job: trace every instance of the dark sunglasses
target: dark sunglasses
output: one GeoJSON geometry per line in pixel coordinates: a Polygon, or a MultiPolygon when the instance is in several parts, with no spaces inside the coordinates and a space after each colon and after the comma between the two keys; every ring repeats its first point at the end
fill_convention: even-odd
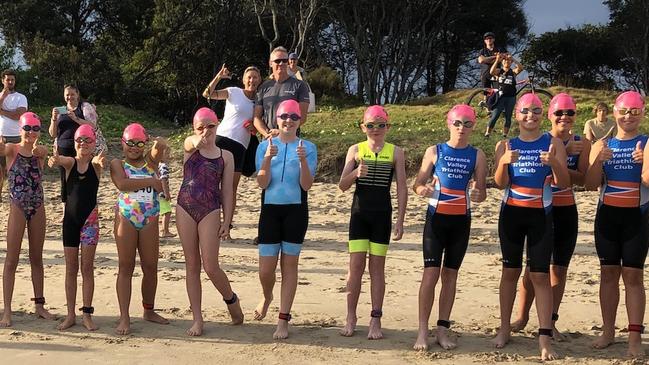
{"type": "Polygon", "coordinates": [[[536,107],[534,108],[524,108],[520,109],[520,113],[525,115],[529,113],[530,112],[537,115],[542,114],[542,108],[536,107]]]}
{"type": "Polygon", "coordinates": [[[286,58],[282,58],[284,59],[276,59],[271,62],[275,63],[277,65],[283,64],[287,64],[288,63],[288,59],[286,58]]]}
{"type": "Polygon", "coordinates": [[[214,124],[209,124],[206,126],[200,126],[195,128],[196,130],[201,131],[201,132],[207,128],[208,129],[212,129],[216,127],[218,125],[214,124]]]}
{"type": "Polygon", "coordinates": [[[455,127],[459,127],[463,125],[466,128],[471,128],[474,126],[475,122],[470,120],[465,121],[459,120],[454,120],[451,124],[455,127]]]}
{"type": "Polygon", "coordinates": [[[640,108],[621,108],[616,110],[622,115],[631,114],[629,115],[636,116],[641,115],[642,111],[642,109],[640,108]]]}
{"type": "Polygon", "coordinates": [[[146,142],[144,141],[128,140],[124,140],[122,137],[122,141],[129,147],[134,147],[143,148],[146,144],[146,142]]]}
{"type": "Polygon", "coordinates": [[[559,117],[566,115],[567,116],[571,117],[575,115],[576,113],[576,111],[572,109],[569,109],[565,110],[556,110],[553,114],[554,116],[559,117]]]}
{"type": "Polygon", "coordinates": [[[372,129],[376,128],[379,129],[383,129],[387,127],[389,125],[386,123],[366,123],[364,124],[367,129],[372,129]]]}
{"type": "Polygon", "coordinates": [[[285,121],[289,119],[290,119],[293,121],[297,121],[301,119],[300,115],[293,113],[292,114],[284,113],[285,114],[278,115],[277,118],[285,121]]]}
{"type": "Polygon", "coordinates": [[[25,125],[21,128],[25,131],[28,132],[32,131],[35,132],[39,132],[41,131],[41,127],[39,126],[35,126],[25,125]]]}
{"type": "Polygon", "coordinates": [[[86,144],[93,143],[95,140],[91,137],[86,136],[84,137],[77,137],[75,140],[75,142],[80,144],[83,143],[88,143],[86,144]]]}

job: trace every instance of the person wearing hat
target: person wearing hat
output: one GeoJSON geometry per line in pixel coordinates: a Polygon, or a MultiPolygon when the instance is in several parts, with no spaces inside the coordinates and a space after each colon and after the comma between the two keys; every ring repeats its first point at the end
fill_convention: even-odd
{"type": "Polygon", "coordinates": [[[482,49],[479,54],[478,61],[480,65],[480,77],[483,89],[492,87],[492,77],[490,73],[491,67],[496,60],[497,53],[507,53],[506,49],[495,46],[495,36],[493,32],[486,32],[483,36],[484,47],[482,49]]]}
{"type": "Polygon", "coordinates": [[[306,73],[304,68],[298,66],[299,59],[297,53],[294,52],[289,54],[288,67],[287,71],[288,75],[294,77],[299,80],[306,82],[306,73]]]}

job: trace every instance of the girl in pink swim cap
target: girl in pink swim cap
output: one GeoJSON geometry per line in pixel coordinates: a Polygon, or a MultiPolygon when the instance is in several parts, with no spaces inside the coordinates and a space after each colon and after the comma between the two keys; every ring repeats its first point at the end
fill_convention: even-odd
{"type": "Polygon", "coordinates": [[[643,356],[641,335],[644,329],[643,325],[646,301],[643,275],[649,237],[649,187],[649,170],[644,162],[649,160],[646,147],[648,137],[640,133],[639,127],[644,117],[644,98],[636,91],[628,91],[620,94],[616,99],[613,113],[617,126],[617,132],[614,137],[600,140],[593,144],[590,154],[590,165],[586,175],[585,185],[588,190],[600,189],[600,197],[594,224],[595,245],[601,268],[600,291],[599,296],[603,322],[602,333],[591,345],[596,348],[605,348],[615,342],[616,326],[615,320],[618,305],[620,276],[622,277],[626,294],[626,307],[628,319],[628,355],[634,357],[643,356]]]}
{"type": "Polygon", "coordinates": [[[45,214],[42,181],[42,173],[47,154],[47,148],[37,144],[41,131],[41,124],[40,119],[34,112],[26,112],[19,118],[20,134],[21,139],[20,143],[4,143],[0,138],[0,158],[7,159],[7,179],[9,187],[10,208],[7,226],[7,249],[4,265],[3,285],[5,289],[3,293],[4,312],[0,322],[0,327],[10,327],[12,323],[12,301],[14,284],[25,227],[28,228],[29,254],[34,292],[35,313],[38,317],[52,320],[56,318],[43,307],[45,303],[44,292],[44,270],[42,256],[45,233],[46,218],[45,214]]]}
{"type": "MultiPolygon", "coordinates": [[[[553,338],[558,341],[565,340],[565,336],[556,328],[556,322],[559,318],[559,309],[564,293],[568,268],[576,245],[578,233],[578,212],[572,185],[583,185],[585,175],[588,168],[588,158],[590,151],[590,142],[572,131],[576,119],[577,107],[573,98],[566,93],[561,93],[554,96],[549,104],[548,117],[552,124],[550,135],[561,140],[565,146],[568,158],[567,165],[570,172],[570,186],[562,189],[552,184],[552,216],[553,220],[552,255],[552,260],[550,268],[552,291],[552,304],[553,338]]],[[[519,293],[518,319],[512,323],[512,331],[517,332],[523,330],[529,320],[529,312],[535,296],[530,278],[530,273],[527,269],[519,287],[519,293]]]]}
{"type": "Polygon", "coordinates": [[[202,336],[204,323],[201,302],[202,291],[201,278],[201,268],[203,267],[211,282],[222,297],[229,311],[233,324],[243,324],[244,317],[238,298],[232,288],[228,277],[219,264],[219,252],[221,239],[229,235],[233,204],[232,180],[234,169],[234,162],[232,153],[217,146],[215,142],[218,119],[210,108],[201,108],[195,114],[193,121],[193,134],[184,140],[183,179],[178,195],[176,210],[177,227],[185,257],[187,292],[193,317],[192,326],[185,332],[191,336],[202,336]]]}
{"type": "Polygon", "coordinates": [[[161,324],[168,324],[169,321],[153,311],[157,286],[157,271],[159,244],[159,201],[157,195],[163,190],[162,183],[157,174],[157,167],[163,156],[168,143],[162,138],[158,137],[153,139],[151,148],[147,151],[145,147],[150,140],[142,124],[132,123],[125,128],[121,139],[124,158],[111,160],[110,168],[112,181],[120,192],[115,211],[115,224],[114,229],[118,252],[119,267],[117,282],[117,292],[120,309],[120,318],[115,332],[120,335],[130,334],[130,319],[129,310],[133,270],[135,266],[135,256],[138,251],[143,272],[142,285],[142,302],[145,320],[161,324]]]}
{"type": "Polygon", "coordinates": [[[447,114],[446,120],[450,135],[448,141],[428,147],[425,153],[413,187],[414,193],[429,200],[423,234],[423,258],[424,268],[419,293],[419,327],[418,336],[413,348],[424,351],[428,350],[429,318],[432,310],[436,285],[441,276],[442,286],[439,301],[439,315],[435,331],[438,345],[447,350],[457,347],[456,341],[449,333],[451,312],[455,296],[455,290],[458,272],[467,248],[470,234],[470,202],[482,202],[486,197],[487,160],[483,151],[470,145],[469,140],[476,126],[476,113],[469,105],[456,105],[447,114]]]}
{"type": "Polygon", "coordinates": [[[501,141],[496,145],[495,158],[496,166],[494,178],[495,185],[504,191],[498,227],[503,263],[499,294],[500,300],[500,328],[493,342],[496,348],[504,348],[509,341],[511,334],[511,315],[516,294],[516,288],[523,266],[523,252],[527,246],[526,266],[530,272],[529,276],[534,289],[539,320],[539,345],[541,361],[550,360],[558,357],[552,347],[552,291],[549,273],[552,255],[552,184],[561,190],[570,187],[570,176],[568,172],[566,151],[562,140],[542,131],[543,110],[541,102],[537,95],[529,93],[522,96],[516,104],[516,117],[519,127],[519,137],[501,141]]]}
{"type": "Polygon", "coordinates": [[[107,166],[105,151],[94,157],[97,137],[93,126],[89,124],[83,124],[75,130],[74,138],[76,157],[60,156],[57,149],[48,162],[50,167],[60,166],[64,169],[66,201],[62,229],[62,234],[66,266],[65,284],[66,300],[68,313],[65,319],[56,327],[60,330],[64,330],[76,324],[76,312],[77,278],[80,265],[82,274],[83,306],[79,309],[82,313],[82,324],[87,330],[92,331],[98,329],[92,318],[94,311],[92,304],[94,289],[94,261],[96,248],[99,240],[99,231],[97,197],[100,179],[102,172],[107,166]],[[79,250],[81,250],[81,266],[79,262],[79,250]]]}
{"type": "Polygon", "coordinates": [[[392,183],[392,176],[396,174],[398,211],[393,238],[396,242],[402,238],[407,199],[407,193],[404,152],[401,148],[385,141],[390,127],[388,114],[383,106],[373,105],[366,109],[360,126],[367,139],[352,146],[348,150],[339,185],[341,191],[347,191],[354,183],[356,186],[352,205],[349,229],[349,252],[350,256],[347,286],[347,314],[346,323],[340,334],[344,336],[352,336],[356,328],[357,316],[357,308],[365,266],[369,255],[369,267],[371,282],[371,308],[367,339],[379,339],[383,337],[381,325],[382,310],[385,288],[385,262],[390,240],[392,221],[392,212],[390,188],[392,183]]]}

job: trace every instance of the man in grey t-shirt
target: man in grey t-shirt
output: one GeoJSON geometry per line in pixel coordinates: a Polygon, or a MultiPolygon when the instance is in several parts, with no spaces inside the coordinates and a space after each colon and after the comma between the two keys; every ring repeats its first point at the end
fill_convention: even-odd
{"type": "Polygon", "coordinates": [[[284,47],[277,47],[271,52],[269,64],[272,70],[272,78],[262,83],[257,90],[257,97],[255,101],[254,120],[254,124],[258,131],[267,139],[270,135],[275,136],[279,134],[275,115],[277,108],[282,101],[292,99],[299,102],[302,116],[301,125],[305,123],[309,104],[309,88],[304,82],[289,76],[287,71],[288,67],[288,53],[284,47]]]}

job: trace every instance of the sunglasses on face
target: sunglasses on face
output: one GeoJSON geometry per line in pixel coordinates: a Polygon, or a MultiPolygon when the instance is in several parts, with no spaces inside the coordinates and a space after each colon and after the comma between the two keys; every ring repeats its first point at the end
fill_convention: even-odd
{"type": "Polygon", "coordinates": [[[475,122],[470,120],[463,121],[461,120],[454,120],[452,124],[454,127],[458,127],[463,126],[466,128],[471,128],[474,126],[475,122]]]}
{"type": "Polygon", "coordinates": [[[557,117],[566,116],[572,117],[573,116],[576,114],[576,111],[571,109],[566,109],[568,110],[557,110],[552,114],[557,117]]]}
{"type": "Polygon", "coordinates": [[[39,132],[41,131],[41,127],[39,126],[35,126],[25,125],[21,128],[25,131],[28,132],[32,131],[35,132],[39,132]]]}
{"type": "Polygon", "coordinates": [[[642,109],[640,108],[619,108],[621,109],[617,109],[618,113],[622,115],[626,115],[629,114],[633,116],[638,116],[642,114],[642,109]]]}
{"type": "Polygon", "coordinates": [[[292,114],[284,113],[285,114],[278,115],[277,118],[282,120],[285,121],[289,119],[290,119],[293,121],[297,121],[301,119],[300,115],[293,113],[292,114]]]}
{"type": "Polygon", "coordinates": [[[218,125],[214,124],[209,124],[205,126],[199,126],[195,128],[196,130],[201,131],[201,132],[207,128],[208,129],[212,129],[216,127],[218,125]]]}
{"type": "Polygon", "coordinates": [[[77,137],[75,140],[75,142],[80,144],[83,143],[89,144],[94,142],[95,140],[91,137],[86,136],[84,137],[77,137]]]}
{"type": "Polygon", "coordinates": [[[143,148],[146,144],[147,143],[143,141],[131,140],[126,140],[122,139],[122,140],[128,147],[132,147],[143,148]]]}
{"type": "Polygon", "coordinates": [[[276,59],[271,62],[275,63],[277,65],[286,64],[288,63],[288,59],[286,58],[282,58],[284,59],[276,59]]]}
{"type": "Polygon", "coordinates": [[[367,129],[383,129],[387,127],[389,125],[386,123],[366,123],[364,124],[367,129]]]}
{"type": "Polygon", "coordinates": [[[542,108],[536,107],[534,108],[524,108],[520,109],[520,113],[526,115],[531,112],[531,113],[539,115],[542,114],[542,108]]]}

